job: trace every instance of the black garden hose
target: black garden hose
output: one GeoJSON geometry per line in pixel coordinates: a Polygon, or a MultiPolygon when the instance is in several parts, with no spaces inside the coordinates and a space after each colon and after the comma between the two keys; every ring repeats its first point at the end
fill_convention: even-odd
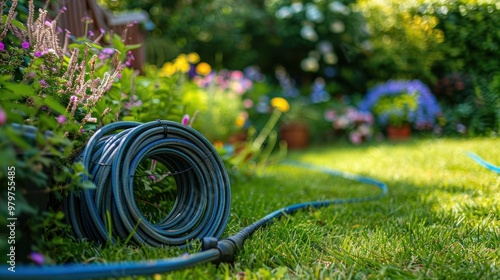
{"type": "Polygon", "coordinates": [[[66,215],[77,237],[106,242],[113,239],[109,234],[109,226],[105,223],[112,223],[112,232],[125,241],[130,235],[135,243],[155,246],[183,246],[189,241],[209,236],[220,237],[225,229],[230,212],[231,193],[229,179],[223,163],[211,144],[195,130],[175,122],[160,120],[143,124],[132,122],[118,122],[105,126],[94,134],[86,146],[81,156],[82,162],[89,172],[93,181],[96,186],[96,190],[85,190],[69,195],[65,207],[66,215]],[[175,179],[177,188],[177,198],[171,211],[161,222],[153,224],[144,217],[136,204],[134,197],[134,177],[139,163],[146,158],[151,158],[166,166],[175,179]]]}

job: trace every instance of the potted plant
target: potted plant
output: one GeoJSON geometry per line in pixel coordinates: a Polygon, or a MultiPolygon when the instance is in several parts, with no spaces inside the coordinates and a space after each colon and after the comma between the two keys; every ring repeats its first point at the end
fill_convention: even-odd
{"type": "Polygon", "coordinates": [[[436,99],[427,86],[418,80],[390,80],[385,83],[376,86],[369,90],[365,97],[359,104],[359,108],[364,111],[371,111],[374,115],[378,124],[386,130],[388,138],[399,139],[409,137],[413,128],[420,130],[431,129],[435,123],[437,115],[441,114],[441,109],[436,99]]]}
{"type": "Polygon", "coordinates": [[[290,104],[290,110],[284,115],[282,124],[280,129],[280,133],[281,139],[287,142],[290,149],[301,149],[305,148],[309,145],[310,131],[310,123],[311,121],[319,119],[319,114],[305,103],[298,99],[290,104]]]}

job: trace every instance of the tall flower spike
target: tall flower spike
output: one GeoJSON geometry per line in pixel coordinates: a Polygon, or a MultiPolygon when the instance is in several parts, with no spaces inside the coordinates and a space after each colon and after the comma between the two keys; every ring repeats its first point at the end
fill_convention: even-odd
{"type": "Polygon", "coordinates": [[[28,37],[30,44],[34,45],[33,44],[34,42],[33,41],[34,23],[34,0],[29,0],[28,9],[29,9],[28,13],[27,28],[28,37]]]}
{"type": "Polygon", "coordinates": [[[18,0],[13,0],[11,4],[7,18],[3,27],[2,33],[0,35],[0,40],[2,40],[7,34],[8,30],[9,30],[13,19],[15,18],[16,14],[15,9],[18,3],[18,0]]]}

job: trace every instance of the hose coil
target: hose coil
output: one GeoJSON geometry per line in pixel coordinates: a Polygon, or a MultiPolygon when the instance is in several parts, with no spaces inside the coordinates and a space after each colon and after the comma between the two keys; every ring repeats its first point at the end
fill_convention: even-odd
{"type": "Polygon", "coordinates": [[[67,220],[72,226],[76,236],[102,242],[113,241],[118,237],[124,240],[130,237],[136,244],[147,244],[153,246],[185,246],[188,241],[208,236],[221,237],[229,218],[231,197],[229,178],[221,159],[210,142],[194,129],[173,121],[159,120],[143,124],[135,122],[118,122],[103,127],[93,135],[80,156],[81,161],[90,175],[81,179],[92,180],[97,188],[83,190],[70,194],[65,201],[65,209],[67,220]],[[149,222],[141,212],[134,198],[134,176],[140,162],[148,158],[155,160],[167,167],[176,182],[177,194],[174,205],[167,216],[157,223],[149,222]]]}

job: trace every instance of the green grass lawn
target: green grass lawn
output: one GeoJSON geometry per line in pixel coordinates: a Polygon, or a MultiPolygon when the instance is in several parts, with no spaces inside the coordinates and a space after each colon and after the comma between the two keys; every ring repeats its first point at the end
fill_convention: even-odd
{"type": "MultiPolygon", "coordinates": [[[[500,165],[500,139],[438,139],[434,140],[415,140],[398,143],[379,143],[359,147],[346,144],[332,144],[289,153],[288,158],[329,167],[348,172],[372,177],[388,184],[390,194],[381,200],[302,211],[292,216],[288,216],[257,232],[249,239],[233,264],[204,264],[177,272],[150,277],[156,279],[289,279],[343,279],[347,278],[362,279],[428,278],[445,279],[500,279],[500,176],[480,166],[465,155],[466,151],[472,151],[494,164],[500,165]]],[[[295,167],[272,165],[253,179],[233,184],[232,213],[224,236],[231,235],[272,211],[299,202],[376,194],[378,190],[372,186],[295,167]]],[[[52,250],[52,257],[57,260],[68,259],[91,262],[103,262],[163,258],[180,255],[183,251],[131,246],[106,246],[96,248],[85,242],[68,242],[66,247],[52,250]]]]}

